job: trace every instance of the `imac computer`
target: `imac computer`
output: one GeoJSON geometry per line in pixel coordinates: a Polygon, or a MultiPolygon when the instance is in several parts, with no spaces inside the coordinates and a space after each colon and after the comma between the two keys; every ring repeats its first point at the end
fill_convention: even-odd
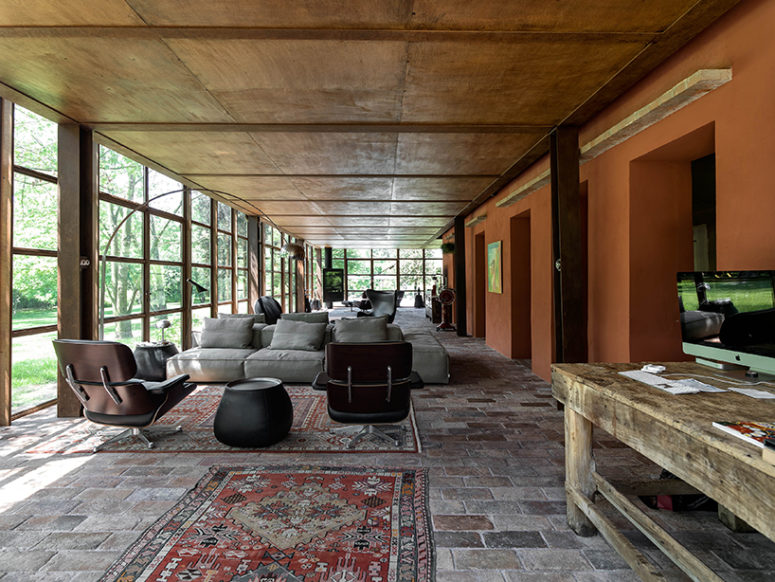
{"type": "Polygon", "coordinates": [[[683,348],[684,353],[694,356],[699,363],[722,369],[745,367],[749,375],[764,374],[775,377],[775,271],[713,271],[709,272],[679,272],[677,278],[683,348]]]}

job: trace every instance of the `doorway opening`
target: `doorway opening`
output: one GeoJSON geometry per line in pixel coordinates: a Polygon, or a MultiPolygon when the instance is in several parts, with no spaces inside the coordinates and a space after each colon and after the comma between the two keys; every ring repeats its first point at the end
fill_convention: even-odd
{"type": "Polygon", "coordinates": [[[486,298],[487,264],[487,257],[484,232],[474,236],[474,270],[473,337],[486,337],[486,298]]]}
{"type": "Polygon", "coordinates": [[[532,313],[531,304],[531,236],[530,213],[526,212],[512,218],[510,222],[511,291],[511,358],[527,360],[531,358],[532,337],[531,330],[531,317],[532,313]]]}

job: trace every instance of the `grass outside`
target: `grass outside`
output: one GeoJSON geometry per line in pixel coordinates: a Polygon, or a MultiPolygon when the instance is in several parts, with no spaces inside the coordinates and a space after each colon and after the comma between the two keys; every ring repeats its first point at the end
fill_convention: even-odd
{"type": "Polygon", "coordinates": [[[56,378],[57,362],[51,341],[56,338],[56,332],[36,335],[12,338],[12,374],[11,381],[12,403],[12,413],[16,413],[57,397],[56,378]]]}

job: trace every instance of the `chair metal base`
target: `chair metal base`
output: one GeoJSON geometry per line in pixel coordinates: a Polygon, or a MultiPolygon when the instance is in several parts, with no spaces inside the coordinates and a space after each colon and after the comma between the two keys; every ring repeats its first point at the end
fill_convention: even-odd
{"type": "Polygon", "coordinates": [[[174,427],[155,427],[151,429],[145,429],[133,427],[127,428],[123,431],[103,442],[93,447],[92,452],[97,452],[107,445],[127,438],[136,437],[146,444],[147,448],[151,449],[155,447],[154,442],[149,439],[149,436],[163,436],[176,433],[182,431],[182,426],[179,425],[174,427]]]}
{"type": "MultiPolygon", "coordinates": [[[[384,442],[390,443],[397,447],[403,446],[406,427],[399,425],[363,425],[351,439],[347,446],[349,450],[366,438],[373,437],[384,442]],[[391,429],[392,435],[385,429],[391,429]]],[[[344,432],[349,432],[359,427],[346,426],[348,427],[331,428],[331,433],[344,432]]]]}

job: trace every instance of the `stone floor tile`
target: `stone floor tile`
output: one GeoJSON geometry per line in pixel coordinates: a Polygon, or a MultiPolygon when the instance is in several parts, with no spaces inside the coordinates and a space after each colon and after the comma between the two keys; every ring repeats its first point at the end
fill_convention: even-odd
{"type": "Polygon", "coordinates": [[[485,545],[489,548],[529,548],[546,547],[546,543],[539,531],[498,531],[496,532],[486,532],[483,534],[485,545]]]}
{"type": "Polygon", "coordinates": [[[43,547],[54,550],[79,550],[96,549],[111,535],[107,532],[58,532],[51,534],[39,543],[39,547],[43,547]]]}
{"type": "Polygon", "coordinates": [[[100,569],[104,571],[119,557],[120,552],[95,550],[88,551],[82,550],[64,550],[56,553],[46,564],[42,569],[43,572],[74,571],[82,571],[100,569]]]}
{"type": "Polygon", "coordinates": [[[516,551],[503,549],[453,549],[452,553],[454,562],[456,569],[470,570],[474,569],[489,570],[510,570],[519,569],[522,567],[517,555],[516,551]]]}
{"type": "Polygon", "coordinates": [[[11,572],[35,572],[39,570],[54,556],[55,552],[50,550],[36,550],[5,548],[0,549],[0,571],[11,572]]]}
{"type": "Polygon", "coordinates": [[[489,530],[493,529],[493,525],[490,519],[483,515],[467,515],[463,516],[453,515],[433,515],[433,525],[436,530],[462,531],[473,530],[489,530]]]}
{"type": "Polygon", "coordinates": [[[445,570],[437,570],[436,577],[436,582],[504,582],[503,574],[498,571],[467,571],[445,570]]]}
{"type": "Polygon", "coordinates": [[[526,569],[533,570],[576,570],[591,569],[591,565],[582,554],[579,550],[548,548],[546,549],[519,549],[518,553],[526,569]]]}
{"type": "Polygon", "coordinates": [[[434,534],[434,541],[437,547],[446,548],[464,548],[485,547],[482,538],[478,532],[460,531],[436,531],[434,534]]]}

